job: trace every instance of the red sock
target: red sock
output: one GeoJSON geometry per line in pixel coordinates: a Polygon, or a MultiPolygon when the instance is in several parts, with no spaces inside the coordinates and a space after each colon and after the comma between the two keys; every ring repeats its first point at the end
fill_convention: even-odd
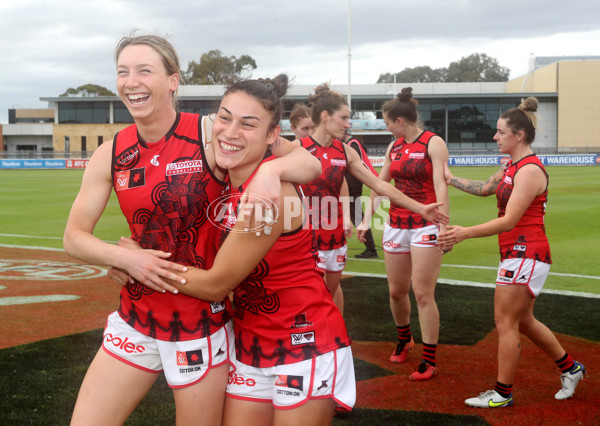
{"type": "Polygon", "coordinates": [[[512,392],[513,384],[507,385],[500,382],[497,382],[495,387],[494,390],[498,393],[505,398],[508,398],[512,392]]]}
{"type": "Polygon", "coordinates": [[[411,337],[410,324],[403,326],[396,326],[398,333],[398,340],[399,342],[406,341],[410,341],[411,337]]]}
{"type": "Polygon", "coordinates": [[[572,370],[574,366],[574,361],[571,356],[567,353],[562,358],[556,361],[555,362],[560,370],[564,373],[568,372],[572,370]]]}
{"type": "Polygon", "coordinates": [[[434,345],[430,344],[423,343],[423,360],[427,363],[433,366],[436,366],[435,357],[436,359],[436,354],[437,344],[434,345]]]}

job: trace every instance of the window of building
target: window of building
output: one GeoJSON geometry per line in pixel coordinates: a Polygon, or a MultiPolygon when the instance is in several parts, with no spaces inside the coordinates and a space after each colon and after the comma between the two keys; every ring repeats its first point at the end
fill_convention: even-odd
{"type": "Polygon", "coordinates": [[[59,111],[59,124],[78,123],[93,123],[100,124],[109,122],[109,102],[68,102],[59,102],[57,103],[59,111]]]}
{"type": "Polygon", "coordinates": [[[493,142],[493,137],[496,127],[496,122],[498,118],[498,100],[470,102],[466,100],[464,101],[448,101],[448,143],[482,143],[484,144],[493,142]]]}
{"type": "Polygon", "coordinates": [[[419,119],[424,127],[424,129],[435,133],[443,138],[445,137],[446,130],[445,117],[445,104],[441,103],[430,103],[420,102],[417,109],[419,119]]]}
{"type": "Polygon", "coordinates": [[[113,103],[114,123],[132,123],[134,122],[133,118],[121,100],[113,103]]]}
{"type": "Polygon", "coordinates": [[[87,137],[85,136],[81,136],[81,150],[82,152],[86,152],[87,150],[87,137]]]}
{"type": "Polygon", "coordinates": [[[196,114],[206,115],[217,112],[220,104],[220,100],[188,100],[184,101],[178,101],[178,110],[183,112],[198,113],[196,114]]]}
{"type": "Polygon", "coordinates": [[[99,135],[97,139],[98,143],[98,148],[101,144],[102,146],[103,140],[103,136],[101,135],[99,135]]]}

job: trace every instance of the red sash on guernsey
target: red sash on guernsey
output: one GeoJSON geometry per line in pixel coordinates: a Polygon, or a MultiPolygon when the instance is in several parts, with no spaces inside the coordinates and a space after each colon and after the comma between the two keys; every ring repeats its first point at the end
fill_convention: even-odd
{"type": "Polygon", "coordinates": [[[308,200],[309,208],[309,215],[314,231],[317,249],[325,251],[343,247],[346,243],[343,225],[343,213],[342,206],[339,200],[342,185],[347,166],[347,159],[343,143],[334,139],[331,146],[323,147],[310,137],[300,139],[303,147],[316,157],[320,159],[322,170],[321,176],[309,183],[302,185],[302,189],[308,200]]]}
{"type": "MultiPolygon", "coordinates": [[[[350,340],[341,314],[335,305],[323,279],[323,274],[317,267],[317,252],[314,247],[312,231],[308,225],[295,231],[281,235],[267,254],[248,277],[234,291],[235,310],[234,323],[236,354],[237,359],[244,364],[262,368],[298,362],[350,345],[350,340]]],[[[237,212],[237,202],[251,180],[253,175],[243,186],[232,191],[231,204],[227,210],[231,212],[237,212]]],[[[235,219],[223,218],[223,222],[231,229],[235,224],[235,219]]],[[[222,240],[227,236],[228,231],[224,229],[222,240]]]]}
{"type": "MultiPolygon", "coordinates": [[[[548,193],[548,188],[540,195],[536,196],[513,229],[499,234],[498,238],[500,249],[501,260],[512,258],[525,258],[537,260],[548,264],[552,264],[549,243],[545,231],[544,218],[548,193]]],[[[537,156],[531,154],[514,163],[510,161],[505,168],[503,178],[496,191],[498,216],[503,218],[508,201],[513,190],[515,176],[523,166],[533,164],[541,168],[548,182],[548,176],[543,165],[537,156]]]]}
{"type": "MultiPolygon", "coordinates": [[[[428,146],[431,139],[435,134],[429,131],[424,131],[413,143],[406,143],[403,137],[395,141],[389,153],[389,157],[391,161],[390,170],[391,177],[395,180],[395,187],[409,197],[423,204],[429,204],[437,201],[433,182],[433,167],[428,154],[428,146]]],[[[394,228],[407,229],[421,228],[431,224],[418,214],[399,206],[392,204],[389,210],[389,225],[394,228]]]]}
{"type": "MultiPolygon", "coordinates": [[[[210,268],[216,254],[217,229],[208,220],[206,212],[209,203],[225,193],[225,186],[213,174],[207,164],[201,139],[201,126],[198,114],[178,113],[176,121],[164,138],[155,143],[148,144],[141,140],[134,124],[119,132],[114,138],[112,169],[114,188],[122,211],[129,225],[132,237],[143,247],[172,253],[170,260],[174,262],[206,269],[210,268]]],[[[215,304],[181,294],[158,293],[137,282],[122,287],[119,314],[124,321],[137,330],[151,337],[168,341],[184,341],[206,337],[214,333],[231,318],[229,299],[215,304]]]]}

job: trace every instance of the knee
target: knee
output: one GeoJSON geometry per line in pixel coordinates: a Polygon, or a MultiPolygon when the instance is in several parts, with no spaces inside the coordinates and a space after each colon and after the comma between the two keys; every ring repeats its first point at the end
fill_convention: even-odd
{"type": "Polygon", "coordinates": [[[495,316],[495,323],[496,329],[499,335],[500,336],[509,334],[515,331],[518,332],[519,328],[519,324],[514,321],[513,319],[508,316],[496,313],[495,316]]]}
{"type": "Polygon", "coordinates": [[[435,303],[433,294],[434,293],[415,290],[413,289],[416,302],[419,307],[424,307],[429,305],[435,303]]]}
{"type": "Polygon", "coordinates": [[[408,298],[408,291],[404,291],[398,288],[392,288],[389,290],[389,294],[390,298],[396,302],[400,301],[404,299],[408,298]]]}

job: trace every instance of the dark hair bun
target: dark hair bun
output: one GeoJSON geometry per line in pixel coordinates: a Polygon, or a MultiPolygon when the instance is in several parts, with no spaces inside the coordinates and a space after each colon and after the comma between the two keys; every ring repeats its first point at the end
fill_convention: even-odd
{"type": "Polygon", "coordinates": [[[412,98],[413,96],[412,91],[412,87],[406,87],[402,89],[400,93],[398,93],[397,98],[401,101],[405,102],[409,102],[412,98]]]}

